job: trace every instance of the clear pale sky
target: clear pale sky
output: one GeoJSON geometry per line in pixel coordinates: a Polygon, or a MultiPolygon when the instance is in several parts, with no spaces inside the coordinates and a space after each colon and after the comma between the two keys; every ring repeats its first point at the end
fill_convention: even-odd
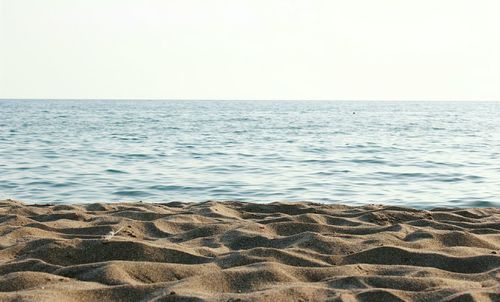
{"type": "Polygon", "coordinates": [[[500,0],[342,0],[226,0],[0,0],[0,98],[84,98],[169,99],[277,99],[474,100],[500,100],[500,0]]]}

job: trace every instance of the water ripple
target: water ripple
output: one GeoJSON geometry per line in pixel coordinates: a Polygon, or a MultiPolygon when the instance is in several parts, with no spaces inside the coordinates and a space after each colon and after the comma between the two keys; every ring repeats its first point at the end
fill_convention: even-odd
{"type": "Polygon", "coordinates": [[[3,100],[0,104],[0,198],[13,198],[34,202],[86,202],[127,200],[170,201],[203,201],[211,199],[233,199],[259,202],[283,200],[357,204],[384,203],[425,208],[444,206],[500,206],[500,118],[500,103],[485,103],[338,102],[271,102],[131,101],[15,101],[3,100]]]}

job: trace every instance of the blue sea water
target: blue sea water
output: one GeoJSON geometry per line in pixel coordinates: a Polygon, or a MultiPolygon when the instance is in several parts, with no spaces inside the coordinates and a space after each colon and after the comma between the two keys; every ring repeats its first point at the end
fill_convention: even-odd
{"type": "Polygon", "coordinates": [[[227,101],[102,101],[1,100],[0,105],[0,198],[11,198],[33,203],[62,202],[79,203],[141,200],[155,202],[179,201],[236,200],[259,202],[284,201],[308,201],[353,204],[381,203],[424,208],[443,206],[459,207],[472,206],[500,206],[500,103],[490,102],[351,102],[275,101],[271,102],[227,101]]]}

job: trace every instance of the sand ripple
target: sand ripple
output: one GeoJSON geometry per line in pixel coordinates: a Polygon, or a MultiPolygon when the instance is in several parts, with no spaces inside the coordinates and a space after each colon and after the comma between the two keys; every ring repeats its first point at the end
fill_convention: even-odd
{"type": "Polygon", "coordinates": [[[430,211],[375,205],[355,207],[306,203],[283,203],[261,204],[233,202],[177,203],[159,204],[135,203],[65,205],[28,205],[15,201],[0,201],[0,301],[316,301],[500,301],[500,209],[435,209],[430,211]],[[103,239],[109,232],[119,230],[110,240],[103,239]]]}

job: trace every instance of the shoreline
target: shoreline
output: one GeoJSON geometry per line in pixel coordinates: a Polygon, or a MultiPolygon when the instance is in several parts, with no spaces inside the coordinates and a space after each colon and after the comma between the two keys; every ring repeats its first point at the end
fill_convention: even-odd
{"type": "Polygon", "coordinates": [[[450,301],[493,301],[500,298],[500,208],[438,208],[427,210],[381,205],[350,206],[304,202],[280,203],[216,202],[189,203],[175,202],[159,204],[143,202],[39,205],[10,200],[0,200],[0,301],[151,301],[450,301]]]}

